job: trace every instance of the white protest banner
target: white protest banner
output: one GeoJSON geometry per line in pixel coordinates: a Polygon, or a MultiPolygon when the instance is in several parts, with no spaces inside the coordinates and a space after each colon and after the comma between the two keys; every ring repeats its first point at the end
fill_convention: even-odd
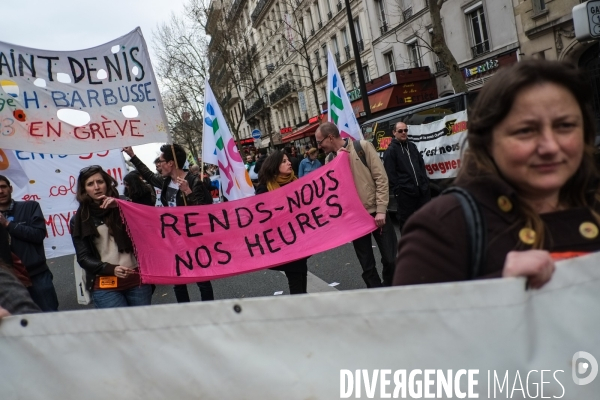
{"type": "Polygon", "coordinates": [[[597,399],[600,388],[597,361],[600,357],[600,323],[597,306],[600,302],[600,261],[597,254],[560,262],[551,281],[542,290],[525,290],[524,279],[511,278],[303,295],[225,300],[210,302],[24,315],[6,318],[0,326],[0,399],[74,399],[233,399],[439,398],[559,398],[571,400],[597,399]]]}
{"type": "Polygon", "coordinates": [[[74,253],[69,227],[70,220],[79,206],[76,200],[76,184],[79,172],[82,168],[92,165],[101,165],[119,184],[119,193],[123,193],[123,179],[127,172],[121,151],[115,150],[79,155],[61,155],[37,153],[0,149],[0,158],[11,159],[10,163],[0,164],[0,174],[8,177],[12,182],[13,189],[12,198],[16,201],[23,201],[34,200],[39,202],[46,221],[47,237],[44,241],[45,254],[48,259],[74,253]],[[20,187],[15,184],[14,177],[15,172],[24,171],[28,180],[27,184],[20,187]],[[5,155],[12,154],[10,158],[5,155]]]}
{"type": "Polygon", "coordinates": [[[73,51],[53,51],[34,49],[0,42],[0,138],[2,148],[53,154],[80,154],[86,152],[95,152],[147,143],[168,141],[167,122],[157,84],[141,29],[137,29],[111,42],[90,49],[73,51]]]}
{"type": "Polygon", "coordinates": [[[408,139],[414,143],[423,156],[426,170],[430,179],[439,179],[456,177],[461,164],[461,149],[464,143],[466,146],[467,128],[467,111],[463,111],[446,116],[442,119],[428,124],[416,125],[408,125],[409,131],[408,139]]]}

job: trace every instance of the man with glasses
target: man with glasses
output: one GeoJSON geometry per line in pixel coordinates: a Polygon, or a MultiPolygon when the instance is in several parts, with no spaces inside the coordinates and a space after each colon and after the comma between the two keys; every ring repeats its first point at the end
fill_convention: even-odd
{"type": "Polygon", "coordinates": [[[350,153],[350,165],[357,192],[365,209],[374,217],[378,229],[352,242],[363,271],[362,277],[368,288],[390,286],[395,268],[395,262],[397,246],[397,238],[391,222],[386,219],[389,191],[387,175],[377,152],[371,143],[364,140],[359,141],[362,149],[358,154],[352,140],[342,138],[336,125],[330,122],[325,122],[318,127],[315,133],[315,138],[319,147],[327,153],[331,152],[346,151],[350,153]],[[382,274],[383,278],[383,283],[376,269],[376,262],[373,251],[371,235],[373,235],[381,253],[383,268],[382,274]]]}
{"type": "MultiPolygon", "coordinates": [[[[182,168],[186,161],[187,157],[186,153],[182,146],[177,144],[165,144],[160,147],[161,153],[157,160],[160,165],[161,177],[157,177],[135,154],[131,147],[126,147],[122,149],[130,158],[135,167],[145,180],[150,184],[161,189],[160,200],[164,207],[188,206],[192,205],[213,204],[212,196],[198,176],[190,172],[186,172],[182,168]]],[[[214,300],[213,288],[210,281],[198,282],[202,301],[214,300]]],[[[178,303],[190,301],[187,285],[175,285],[174,291],[178,303]]]]}
{"type": "Polygon", "coordinates": [[[409,217],[430,199],[429,182],[424,163],[424,159],[414,143],[408,140],[408,126],[403,122],[397,122],[393,132],[394,138],[385,152],[383,160],[386,171],[389,179],[391,191],[396,198],[398,210],[397,214],[401,231],[409,217]]]}
{"type": "Polygon", "coordinates": [[[8,233],[10,241],[10,249],[23,263],[28,273],[32,284],[28,289],[32,299],[42,311],[58,311],[58,300],[53,281],[53,276],[47,264],[43,242],[47,235],[45,219],[38,201],[13,201],[12,196],[13,189],[8,179],[0,174],[0,223],[8,233]]]}

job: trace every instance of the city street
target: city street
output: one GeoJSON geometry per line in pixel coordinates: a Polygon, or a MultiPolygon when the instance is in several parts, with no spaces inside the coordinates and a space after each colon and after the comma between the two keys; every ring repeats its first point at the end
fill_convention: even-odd
{"type": "MultiPolygon", "coordinates": [[[[349,243],[326,252],[314,255],[308,259],[309,274],[308,281],[308,292],[313,293],[327,291],[362,289],[366,288],[361,276],[362,271],[355,254],[352,244],[349,243]],[[336,282],[340,284],[332,287],[328,285],[336,282]]],[[[281,272],[267,269],[247,274],[212,281],[216,300],[223,299],[268,296],[274,296],[274,292],[281,292],[285,295],[289,294],[286,276],[281,272]]],[[[93,308],[93,305],[81,305],[77,303],[75,288],[73,267],[74,255],[47,260],[54,277],[54,283],[59,299],[59,311],[93,308]]],[[[157,286],[152,300],[152,304],[163,304],[176,302],[172,286],[157,286]]],[[[199,290],[195,284],[189,284],[188,289],[192,301],[200,301],[199,290]]],[[[373,244],[378,271],[381,277],[381,266],[379,252],[373,239],[373,244]]],[[[395,224],[397,237],[399,238],[398,228],[395,224]]]]}

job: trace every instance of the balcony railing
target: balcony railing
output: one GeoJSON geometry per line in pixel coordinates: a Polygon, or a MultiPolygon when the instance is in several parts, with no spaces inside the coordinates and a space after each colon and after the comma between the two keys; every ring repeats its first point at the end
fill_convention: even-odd
{"type": "Polygon", "coordinates": [[[436,70],[439,73],[443,72],[447,72],[447,68],[445,64],[441,61],[437,61],[435,62],[436,70]]]}
{"type": "Polygon", "coordinates": [[[474,59],[475,58],[490,51],[489,45],[489,41],[487,40],[483,42],[476,45],[472,47],[471,48],[474,59]]]}
{"type": "Polygon", "coordinates": [[[271,63],[269,64],[267,64],[266,67],[267,73],[269,74],[275,71],[275,65],[271,63]]]}
{"type": "Polygon", "coordinates": [[[227,15],[227,20],[229,21],[233,21],[238,10],[239,12],[240,7],[245,0],[235,0],[227,15]]]}
{"type": "Polygon", "coordinates": [[[346,57],[346,61],[350,60],[351,58],[350,48],[349,45],[346,45],[344,48],[346,57]]]}
{"type": "Polygon", "coordinates": [[[341,1],[338,1],[337,6],[337,10],[338,12],[342,10],[343,6],[341,1]]]}
{"type": "Polygon", "coordinates": [[[361,40],[357,41],[358,51],[362,53],[364,50],[364,42],[361,38],[361,40]]]}
{"type": "Polygon", "coordinates": [[[315,29],[313,28],[311,28],[310,34],[312,37],[315,33],[315,29]]]}
{"type": "Polygon", "coordinates": [[[380,26],[380,30],[382,36],[384,34],[388,31],[388,27],[387,22],[384,22],[383,25],[380,26]]]}
{"type": "Polygon", "coordinates": [[[340,53],[338,52],[337,51],[334,55],[336,61],[336,65],[339,66],[341,64],[340,53]]]}
{"type": "Polygon", "coordinates": [[[328,20],[331,20],[333,16],[332,12],[330,10],[327,14],[328,20]]]}
{"type": "Polygon", "coordinates": [[[324,26],[323,25],[322,21],[319,21],[318,24],[318,29],[320,29],[324,26]]]}
{"type": "Polygon", "coordinates": [[[251,118],[257,114],[265,107],[264,100],[261,98],[257,99],[252,105],[252,106],[247,109],[246,110],[245,115],[247,120],[251,118]]]}
{"type": "Polygon", "coordinates": [[[295,90],[295,86],[293,82],[285,82],[274,90],[269,96],[269,101],[270,99],[271,104],[273,104],[284,98],[295,90]]]}
{"type": "Polygon", "coordinates": [[[267,4],[271,0],[260,0],[257,5],[253,11],[251,15],[251,19],[253,23],[254,23],[261,13],[267,4]]]}
{"type": "Polygon", "coordinates": [[[409,9],[404,10],[402,14],[403,14],[403,20],[405,21],[411,18],[413,14],[412,7],[407,8],[409,9]]]}

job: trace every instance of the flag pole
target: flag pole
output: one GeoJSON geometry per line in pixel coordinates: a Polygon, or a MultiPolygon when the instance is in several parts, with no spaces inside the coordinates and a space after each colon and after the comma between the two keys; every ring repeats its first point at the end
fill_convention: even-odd
{"type": "MultiPolygon", "coordinates": [[[[171,144],[171,147],[174,163],[177,171],[179,168],[175,152],[174,146],[175,145],[171,144]]],[[[185,193],[182,190],[184,205],[187,206],[187,201],[185,193]]]]}

